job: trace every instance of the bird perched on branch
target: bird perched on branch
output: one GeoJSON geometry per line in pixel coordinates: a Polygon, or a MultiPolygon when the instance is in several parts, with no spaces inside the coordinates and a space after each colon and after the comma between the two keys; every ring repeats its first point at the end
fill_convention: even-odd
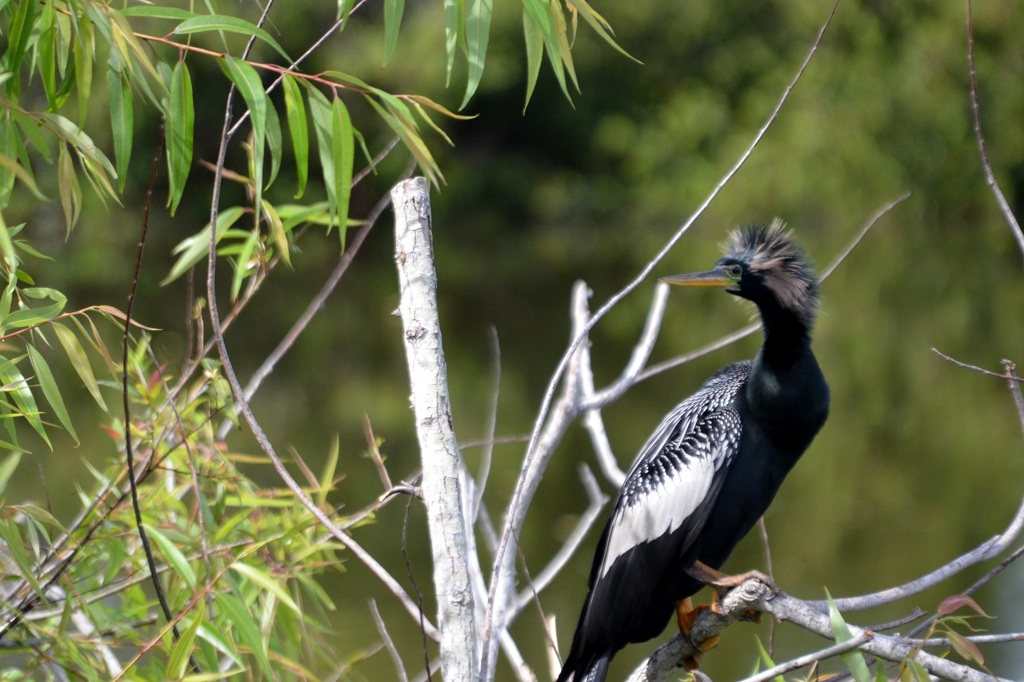
{"type": "Polygon", "coordinates": [[[762,347],[754,360],[734,363],[714,374],[696,393],[676,406],[653,432],[629,470],[598,545],[588,584],[589,589],[572,644],[557,682],[602,682],[612,657],[627,644],[645,641],[659,635],[675,611],[681,628],[687,635],[695,616],[688,599],[705,584],[712,584],[718,597],[747,576],[725,576],[717,571],[771,503],[782,481],[823,425],[829,412],[829,389],[811,348],[810,333],[820,299],[813,268],[780,220],[768,227],[755,225],[736,230],[725,243],[725,255],[711,271],[663,278],[668,284],[724,287],[727,292],[756,304],[765,333],[762,347]]]}

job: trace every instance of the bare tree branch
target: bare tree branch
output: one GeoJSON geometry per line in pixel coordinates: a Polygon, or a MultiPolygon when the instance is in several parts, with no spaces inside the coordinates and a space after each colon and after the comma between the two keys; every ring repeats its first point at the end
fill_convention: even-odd
{"type": "Polygon", "coordinates": [[[496,643],[505,627],[505,619],[514,586],[515,552],[522,525],[541,476],[554,451],[546,446],[545,436],[559,431],[551,425],[561,425],[564,415],[549,415],[557,386],[561,383],[578,348],[594,325],[643,282],[704,212],[750,157],[775,120],[813,58],[834,15],[838,3],[834,3],[802,63],[771,112],[748,146],[696,210],[676,231],[659,251],[625,287],[609,299],[594,315],[564,353],[546,389],[525,456],[521,474],[513,493],[494,566],[483,633],[481,668],[481,682],[489,682],[493,679],[497,653],[496,643]]]}
{"type": "Polygon", "coordinates": [[[395,211],[396,255],[401,293],[400,306],[410,378],[412,407],[415,415],[423,469],[422,486],[430,533],[437,604],[443,678],[447,680],[471,680],[476,677],[477,665],[475,611],[467,542],[472,526],[466,523],[467,502],[462,481],[463,469],[453,429],[436,295],[437,280],[434,267],[428,186],[425,178],[419,177],[398,183],[392,191],[392,202],[395,211]]]}
{"type": "Polygon", "coordinates": [[[972,23],[972,5],[971,0],[967,0],[966,9],[967,52],[969,71],[970,93],[970,100],[974,122],[974,130],[984,173],[986,181],[993,193],[1002,214],[1017,241],[1019,248],[1024,255],[1024,234],[993,172],[981,124],[981,115],[977,89],[977,82],[974,55],[974,39],[972,23]]]}

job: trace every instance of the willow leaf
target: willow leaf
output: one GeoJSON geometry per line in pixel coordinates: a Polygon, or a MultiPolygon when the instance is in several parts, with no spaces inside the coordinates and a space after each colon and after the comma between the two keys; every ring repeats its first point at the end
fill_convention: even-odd
{"type": "MultiPolygon", "coordinates": [[[[872,682],[872,678],[863,655],[859,649],[852,649],[841,654],[841,658],[856,682],[872,682]]],[[[854,638],[850,630],[827,590],[826,591],[829,613],[834,638],[838,645],[854,638]]]]}
{"type": "Polygon", "coordinates": [[[289,130],[292,140],[295,158],[298,188],[295,195],[296,199],[300,198],[304,193],[308,178],[309,144],[309,134],[308,123],[305,106],[300,87],[294,77],[285,75],[283,80],[286,114],[289,130]]]}
{"type": "Polygon", "coordinates": [[[203,625],[205,609],[200,608],[191,610],[192,624],[183,631],[180,637],[175,643],[168,658],[164,678],[168,680],[175,680],[182,679],[189,670],[190,659],[198,630],[203,625]]]}
{"type": "Polygon", "coordinates": [[[541,65],[543,60],[544,46],[544,37],[543,30],[535,18],[528,10],[524,7],[523,18],[524,37],[526,49],[528,74],[524,111],[531,98],[538,80],[541,65]]]}
{"type": "Polygon", "coordinates": [[[116,51],[111,51],[107,78],[109,105],[119,192],[124,190],[133,144],[134,118],[133,103],[129,81],[124,71],[122,59],[116,51]]]}
{"type": "Polygon", "coordinates": [[[267,133],[267,111],[269,104],[265,89],[257,71],[244,61],[227,55],[218,61],[223,71],[236,86],[249,108],[252,131],[252,166],[253,188],[255,196],[256,224],[259,224],[262,207],[264,161],[267,133]]]}
{"type": "Polygon", "coordinates": [[[245,607],[239,599],[230,593],[218,592],[215,596],[215,602],[220,608],[220,612],[224,614],[233,627],[238,641],[241,645],[251,650],[266,678],[274,679],[274,675],[271,669],[259,627],[253,617],[251,610],[245,607]]]}
{"type": "Polygon", "coordinates": [[[274,206],[264,200],[263,207],[270,229],[270,234],[282,258],[287,265],[291,266],[290,255],[290,247],[285,229],[280,216],[274,206]]]}
{"type": "Polygon", "coordinates": [[[183,61],[177,61],[171,76],[170,93],[170,112],[165,123],[166,129],[168,170],[169,176],[169,205],[173,216],[182,197],[191,166],[193,152],[195,112],[191,78],[187,67],[183,61]]]}
{"type": "MultiPolygon", "coordinates": [[[[210,227],[208,223],[200,232],[185,239],[174,248],[173,252],[179,254],[178,258],[167,277],[160,283],[164,285],[178,278],[208,254],[210,242],[210,227]]],[[[215,238],[218,243],[225,233],[244,213],[244,209],[240,207],[230,207],[219,212],[217,218],[215,238]]]]}
{"type": "Polygon", "coordinates": [[[446,55],[446,87],[450,84],[462,22],[463,0],[444,0],[445,33],[446,55]]]}
{"type": "Polygon", "coordinates": [[[16,366],[10,365],[0,375],[4,385],[1,390],[10,394],[17,408],[16,414],[25,419],[28,423],[45,442],[52,449],[51,443],[41,419],[41,415],[34,396],[29,388],[27,381],[16,366]]]}
{"type": "Polygon", "coordinates": [[[331,112],[332,150],[333,163],[335,171],[335,182],[337,201],[337,214],[339,225],[339,234],[342,249],[344,249],[347,229],[347,222],[351,192],[354,158],[354,141],[353,128],[349,112],[340,98],[335,98],[332,104],[331,112]]]}
{"type": "Polygon", "coordinates": [[[467,84],[466,91],[460,109],[464,108],[477,90],[483,74],[489,38],[492,9],[492,0],[468,0],[466,8],[466,34],[468,69],[467,84]]]}
{"type": "Polygon", "coordinates": [[[80,442],[72,423],[59,389],[49,366],[45,359],[30,343],[27,347],[28,356],[43,394],[52,409],[54,414],[76,443],[80,442]]]}
{"type": "Polygon", "coordinates": [[[400,28],[403,16],[405,4],[404,0],[384,0],[385,44],[383,62],[382,66],[386,67],[392,56],[397,43],[400,28]]]}
{"type": "Polygon", "coordinates": [[[193,590],[197,584],[197,578],[187,558],[174,542],[151,524],[147,524],[147,533],[157,544],[167,559],[168,563],[179,577],[193,590]]]}
{"type": "Polygon", "coordinates": [[[104,401],[97,381],[86,353],[78,339],[72,331],[58,322],[53,322],[52,326],[60,343],[83,384],[93,398],[104,411],[108,409],[104,401]]]}
{"type": "Polygon", "coordinates": [[[289,63],[293,61],[280,45],[267,31],[248,21],[237,17],[226,15],[202,15],[193,17],[184,21],[175,28],[171,33],[181,35],[213,31],[217,32],[221,31],[237,33],[248,37],[253,36],[268,44],[289,63]]]}

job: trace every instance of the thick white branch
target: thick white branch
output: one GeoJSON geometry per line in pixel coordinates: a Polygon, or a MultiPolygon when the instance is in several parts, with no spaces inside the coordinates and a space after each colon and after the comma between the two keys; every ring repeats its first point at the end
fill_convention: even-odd
{"type": "Polygon", "coordinates": [[[467,545],[468,530],[464,513],[463,490],[460,481],[460,459],[453,428],[436,295],[437,282],[433,256],[429,197],[426,179],[419,177],[400,182],[391,192],[395,214],[396,258],[401,295],[400,307],[410,377],[411,397],[422,460],[422,488],[429,527],[438,610],[442,675],[448,682],[469,682],[477,677],[476,626],[467,545]]]}

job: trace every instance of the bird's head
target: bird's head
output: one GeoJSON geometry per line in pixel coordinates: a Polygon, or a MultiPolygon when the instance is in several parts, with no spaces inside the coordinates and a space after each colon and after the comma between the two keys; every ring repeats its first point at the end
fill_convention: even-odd
{"type": "Polygon", "coordinates": [[[781,220],[775,219],[770,226],[754,225],[741,228],[731,233],[724,245],[724,255],[711,271],[665,277],[661,280],[669,284],[691,286],[724,286],[727,292],[754,302],[763,312],[766,306],[778,308],[793,315],[808,328],[813,324],[819,301],[817,281],[812,265],[781,220]]]}

